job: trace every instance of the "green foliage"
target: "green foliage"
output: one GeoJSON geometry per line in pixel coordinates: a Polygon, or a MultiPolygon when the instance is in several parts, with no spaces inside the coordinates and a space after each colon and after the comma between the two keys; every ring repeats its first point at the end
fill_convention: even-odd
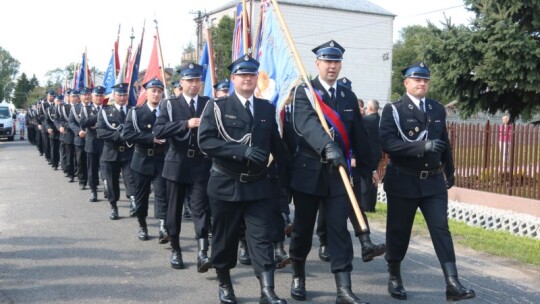
{"type": "Polygon", "coordinates": [[[22,74],[19,78],[15,87],[14,93],[14,97],[12,101],[16,108],[24,108],[28,107],[29,103],[28,100],[28,96],[29,92],[33,90],[35,86],[33,85],[31,81],[29,81],[25,73],[22,73],[22,74]]]}
{"type": "Polygon", "coordinates": [[[212,42],[213,46],[216,69],[216,76],[218,80],[227,79],[229,78],[229,72],[226,67],[231,63],[232,53],[232,45],[234,26],[234,21],[231,17],[227,16],[223,16],[220,20],[217,27],[212,27],[212,42]]]}
{"type": "Polygon", "coordinates": [[[66,83],[70,86],[77,64],[78,63],[72,63],[63,68],[58,68],[51,70],[47,71],[45,75],[47,78],[46,87],[53,88],[63,88],[66,83]]]}
{"type": "Polygon", "coordinates": [[[476,0],[465,0],[465,2],[477,16],[469,27],[446,24],[442,30],[431,26],[430,28],[435,39],[427,47],[425,55],[440,78],[441,90],[448,96],[455,96],[459,101],[458,105],[466,117],[480,111],[486,111],[493,114],[499,111],[508,111],[512,120],[520,116],[527,121],[540,107],[540,13],[540,1],[476,0]]]}
{"type": "Polygon", "coordinates": [[[11,97],[11,93],[14,87],[14,81],[19,69],[20,63],[14,58],[11,55],[8,51],[0,47],[0,102],[4,100],[10,101],[11,97]]]}

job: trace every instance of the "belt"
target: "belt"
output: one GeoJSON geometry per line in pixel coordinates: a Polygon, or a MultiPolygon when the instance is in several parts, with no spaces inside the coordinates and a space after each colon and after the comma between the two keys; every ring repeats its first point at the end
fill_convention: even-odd
{"type": "Polygon", "coordinates": [[[193,149],[184,149],[173,145],[173,149],[180,154],[184,155],[189,158],[202,157],[208,157],[200,151],[201,150],[193,149]]]}
{"type": "Polygon", "coordinates": [[[262,170],[261,172],[255,173],[244,173],[232,171],[221,166],[215,163],[214,162],[212,168],[216,171],[220,173],[224,174],[230,177],[237,179],[242,183],[247,183],[256,181],[260,179],[265,176],[266,176],[266,171],[268,170],[262,170]]]}
{"type": "Polygon", "coordinates": [[[417,176],[421,179],[426,179],[430,176],[434,176],[438,175],[442,173],[442,169],[440,168],[432,170],[417,170],[409,168],[398,166],[397,167],[394,163],[393,166],[396,170],[410,175],[417,176]]]}
{"type": "Polygon", "coordinates": [[[159,155],[163,155],[167,152],[166,151],[165,149],[155,149],[149,148],[149,149],[135,146],[135,151],[144,155],[150,156],[159,155]]]}
{"type": "Polygon", "coordinates": [[[128,150],[128,147],[126,146],[120,145],[122,146],[118,146],[118,151],[120,152],[124,152],[128,150]]]}

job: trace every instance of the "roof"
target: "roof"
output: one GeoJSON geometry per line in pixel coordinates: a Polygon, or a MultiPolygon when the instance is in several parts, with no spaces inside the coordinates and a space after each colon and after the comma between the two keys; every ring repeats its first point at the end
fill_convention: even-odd
{"type": "MultiPolygon", "coordinates": [[[[375,14],[395,17],[396,15],[381,7],[366,0],[342,0],[338,1],[334,0],[280,0],[279,4],[285,4],[311,7],[329,9],[375,14]]],[[[212,14],[231,8],[242,1],[236,0],[235,1],[231,1],[213,10],[207,14],[212,14]]]]}

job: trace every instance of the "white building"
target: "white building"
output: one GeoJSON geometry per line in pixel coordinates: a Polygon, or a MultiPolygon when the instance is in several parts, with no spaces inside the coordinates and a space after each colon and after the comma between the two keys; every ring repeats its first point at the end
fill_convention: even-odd
{"type": "MultiPolygon", "coordinates": [[[[315,55],[310,51],[315,47],[332,39],[336,41],[345,48],[343,66],[340,76],[349,78],[352,82],[353,90],[358,97],[364,99],[378,99],[382,106],[390,100],[391,92],[392,53],[393,39],[393,23],[395,15],[384,9],[366,0],[280,0],[279,4],[285,20],[309,76],[315,77],[317,73],[315,65],[315,55]]],[[[241,1],[235,0],[213,10],[207,14],[211,23],[216,26],[222,16],[227,15],[233,18],[236,6],[241,1]]],[[[252,22],[253,32],[258,24],[259,6],[260,1],[254,1],[252,22]]]]}

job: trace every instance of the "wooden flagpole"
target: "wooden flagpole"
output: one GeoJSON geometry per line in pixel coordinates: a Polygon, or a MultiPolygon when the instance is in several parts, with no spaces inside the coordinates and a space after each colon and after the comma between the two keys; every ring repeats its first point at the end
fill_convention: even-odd
{"type": "Polygon", "coordinates": [[[248,53],[248,36],[247,17],[247,13],[246,0],[242,0],[242,6],[243,4],[242,13],[242,18],[243,44],[243,50],[245,55],[249,54],[248,53]]]}
{"type": "MultiPolygon", "coordinates": [[[[328,134],[330,137],[330,131],[328,125],[318,102],[304,66],[302,62],[295,44],[294,43],[279,7],[277,0],[271,0],[288,43],[291,48],[302,78],[315,99],[314,106],[315,106],[315,110],[323,128],[328,134]]],[[[347,192],[353,209],[362,231],[363,232],[367,232],[367,226],[362,215],[348,176],[344,166],[339,166],[339,172],[347,192]]]]}

